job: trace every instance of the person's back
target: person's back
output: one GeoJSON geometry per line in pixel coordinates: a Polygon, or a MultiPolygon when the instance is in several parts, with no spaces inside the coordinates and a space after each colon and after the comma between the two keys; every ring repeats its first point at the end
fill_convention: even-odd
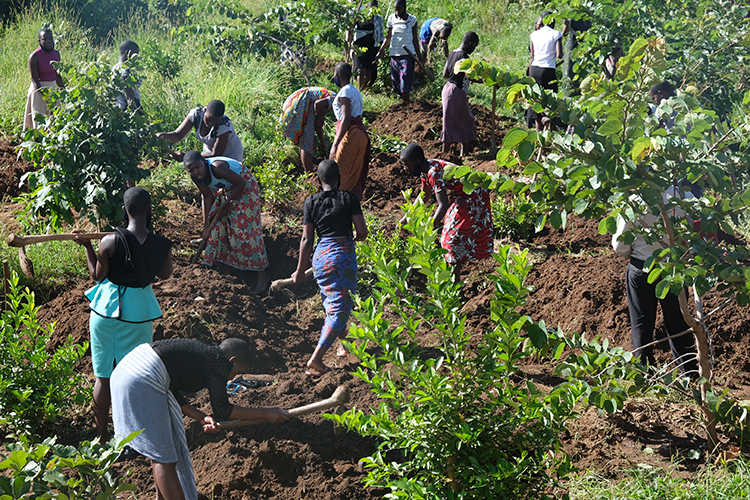
{"type": "Polygon", "coordinates": [[[556,68],[557,51],[556,46],[557,41],[562,37],[562,33],[546,25],[533,32],[530,36],[531,42],[533,46],[534,57],[532,61],[531,65],[541,68],[556,68]]]}

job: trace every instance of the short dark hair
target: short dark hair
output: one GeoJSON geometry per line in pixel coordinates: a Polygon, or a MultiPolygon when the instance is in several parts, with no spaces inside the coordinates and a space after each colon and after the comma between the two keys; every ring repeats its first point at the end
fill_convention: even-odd
{"type": "Polygon", "coordinates": [[[190,150],[185,153],[183,159],[183,164],[186,165],[199,161],[203,161],[202,154],[194,150],[190,150]]]}
{"type": "Polygon", "coordinates": [[[445,34],[446,38],[449,37],[452,32],[453,27],[452,23],[448,22],[447,21],[445,25],[440,31],[439,35],[445,34]]]}
{"type": "Polygon", "coordinates": [[[348,63],[343,62],[336,65],[335,73],[344,79],[347,80],[351,79],[352,73],[352,66],[348,63]]]}
{"type": "Polygon", "coordinates": [[[372,7],[373,8],[378,7],[378,1],[376,0],[371,0],[367,5],[368,7],[372,7]]]}
{"type": "Polygon", "coordinates": [[[340,172],[338,164],[332,160],[328,159],[320,162],[317,168],[317,176],[324,184],[331,185],[338,185],[340,177],[340,172]]]}
{"type": "Polygon", "coordinates": [[[227,338],[220,343],[220,349],[222,353],[228,359],[232,357],[236,357],[235,364],[238,364],[243,367],[247,368],[250,366],[251,356],[251,351],[249,345],[243,340],[236,338],[227,338]]]}
{"type": "Polygon", "coordinates": [[[407,5],[406,0],[395,0],[394,5],[394,6],[399,5],[403,6],[405,9],[407,5]]]}
{"type": "Polygon", "coordinates": [[[139,47],[137,43],[131,40],[124,40],[119,46],[119,51],[121,56],[130,56],[134,54],[139,52],[139,47]]]}
{"type": "MultiPolygon", "coordinates": [[[[546,25],[544,23],[544,19],[548,16],[553,14],[553,13],[554,12],[549,10],[542,12],[539,16],[536,22],[542,26],[546,25]]],[[[554,18],[551,23],[547,25],[551,28],[554,28],[555,24],[554,18]]]]}
{"type": "Polygon", "coordinates": [[[413,143],[408,145],[404,148],[400,154],[400,159],[408,161],[421,161],[425,160],[424,150],[417,143],[413,143]]]}
{"type": "Polygon", "coordinates": [[[148,191],[141,187],[135,187],[127,188],[123,199],[125,208],[128,214],[135,216],[146,214],[151,208],[151,196],[148,191]]]}
{"type": "Polygon", "coordinates": [[[653,96],[659,93],[664,97],[668,98],[676,95],[675,90],[669,82],[665,80],[665,81],[655,84],[650,90],[648,95],[653,96]]]}
{"type": "Polygon", "coordinates": [[[476,46],[479,42],[479,37],[477,33],[472,31],[468,31],[463,35],[462,44],[467,44],[472,43],[476,46]]]}
{"type": "Polygon", "coordinates": [[[208,103],[206,109],[212,116],[217,117],[222,117],[225,113],[225,106],[223,102],[219,100],[215,99],[208,103]]]}

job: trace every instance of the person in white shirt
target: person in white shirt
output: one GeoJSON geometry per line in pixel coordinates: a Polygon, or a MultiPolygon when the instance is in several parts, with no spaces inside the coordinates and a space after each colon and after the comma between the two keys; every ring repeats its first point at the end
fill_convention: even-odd
{"type": "MultiPolygon", "coordinates": [[[[630,260],[626,270],[626,288],[633,346],[643,362],[655,366],[655,360],[652,347],[639,349],[653,341],[657,310],[657,303],[661,304],[667,335],[672,336],[690,329],[682,316],[677,295],[669,292],[663,300],[656,297],[656,287],[658,282],[648,283],[649,270],[644,270],[645,261],[656,251],[667,248],[667,244],[661,241],[649,245],[641,234],[630,244],[626,244],[623,239],[624,233],[635,227],[652,227],[659,217],[646,210],[633,221],[626,221],[623,217],[618,218],[617,230],[611,239],[614,252],[630,260]]],[[[686,361],[695,356],[693,335],[684,336],[669,340],[670,347],[681,373],[697,370],[696,360],[686,361]]],[[[691,192],[672,185],[662,196],[665,204],[672,198],[688,199],[695,198],[691,192]]],[[[670,217],[685,218],[685,212],[678,207],[669,212],[670,217]]]]}
{"type": "Polygon", "coordinates": [[[410,99],[410,93],[413,87],[415,60],[409,53],[409,51],[421,60],[421,55],[418,30],[416,17],[406,12],[406,0],[396,0],[394,4],[395,13],[390,15],[387,21],[387,34],[378,54],[378,59],[383,56],[386,47],[390,47],[392,87],[394,93],[399,94],[402,100],[407,103],[410,99]]]}
{"type": "MultiPolygon", "coordinates": [[[[563,59],[562,38],[567,30],[567,21],[563,32],[553,30],[555,23],[553,19],[548,25],[544,25],[545,18],[552,15],[552,11],[544,11],[537,19],[534,32],[530,34],[530,59],[528,73],[540,87],[557,93],[558,89],[556,71],[557,59],[563,59]]],[[[534,123],[538,132],[542,129],[542,114],[536,113],[532,108],[526,111],[527,127],[534,123]]]]}
{"type": "Polygon", "coordinates": [[[371,150],[369,135],[362,121],[363,107],[362,95],[351,82],[352,74],[352,66],[347,63],[340,63],[335,67],[334,83],[342,88],[331,103],[337,121],[336,132],[331,148],[329,158],[338,164],[340,173],[339,189],[343,191],[347,190],[356,195],[358,199],[362,200],[368,173],[371,150]]]}

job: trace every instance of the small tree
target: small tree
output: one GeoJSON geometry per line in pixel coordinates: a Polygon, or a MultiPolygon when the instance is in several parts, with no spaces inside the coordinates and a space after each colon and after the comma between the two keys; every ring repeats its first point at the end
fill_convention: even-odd
{"type": "MultiPolygon", "coordinates": [[[[663,248],[646,261],[651,282],[659,281],[656,293],[663,298],[670,290],[679,296],[683,316],[695,335],[700,373],[698,401],[704,412],[712,445],[717,444],[714,415],[707,401],[710,394],[711,365],[708,333],[699,298],[714,288],[743,305],[750,303],[749,272],[743,262],[749,255],[748,249],[702,236],[720,230],[732,233],[732,224],[750,204],[750,191],[744,187],[747,140],[750,124],[748,117],[749,94],[740,102],[730,125],[719,119],[714,111],[703,109],[695,98],[687,93],[666,100],[650,115],[648,105],[648,91],[653,84],[662,81],[667,66],[665,41],[656,39],[637,39],[621,62],[614,82],[593,76],[577,100],[562,100],[538,87],[517,83],[508,90],[508,102],[524,97],[537,111],[558,114],[568,126],[567,131],[545,131],[540,134],[519,128],[509,131],[497,156],[499,165],[534,177],[529,185],[518,183],[506,176],[493,182],[499,193],[527,191],[543,211],[536,224],[539,229],[549,221],[555,228],[564,227],[568,213],[591,218],[601,218],[600,233],[615,232],[618,216],[633,221],[641,214],[649,212],[659,217],[654,227],[635,227],[624,235],[625,242],[631,242],[640,235],[650,243],[663,242],[663,248]],[[692,199],[672,198],[665,203],[661,195],[670,187],[683,181],[705,186],[705,195],[692,199]],[[696,292],[698,311],[695,317],[689,311],[684,287],[692,286],[696,292]],[[670,217],[671,210],[678,207],[685,211],[686,217],[670,217]],[[534,152],[544,147],[550,153],[534,160],[534,152]],[[673,122],[668,132],[663,125],[666,121],[673,122]],[[700,221],[700,229],[694,228],[693,221],[700,221]]],[[[483,176],[474,172],[462,179],[470,185],[482,182],[483,176]]]]}
{"type": "Polygon", "coordinates": [[[46,218],[49,226],[58,228],[62,221],[71,223],[76,219],[86,219],[99,225],[117,223],[122,217],[122,197],[129,181],[135,182],[148,176],[150,171],[139,167],[144,155],[155,145],[152,126],[142,112],[129,109],[124,111],[117,106],[116,98],[124,93],[126,86],[135,84],[137,77],[133,73],[127,82],[110,67],[103,55],[95,61],[78,65],[62,65],[60,72],[66,82],[66,88],[46,93],[51,116],[40,118],[41,129],[26,129],[21,147],[23,157],[38,169],[26,175],[24,181],[29,184],[30,194],[25,196],[28,207],[35,218],[46,218]]]}

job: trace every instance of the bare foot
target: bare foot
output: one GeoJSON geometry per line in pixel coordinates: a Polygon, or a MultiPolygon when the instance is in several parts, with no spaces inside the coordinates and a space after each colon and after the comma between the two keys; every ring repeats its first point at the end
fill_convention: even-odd
{"type": "Polygon", "coordinates": [[[339,340],[336,355],[340,357],[346,357],[348,354],[348,352],[341,342],[339,340]]]}
{"type": "Polygon", "coordinates": [[[267,290],[270,283],[270,276],[264,271],[258,271],[258,281],[256,287],[254,291],[255,294],[259,294],[263,293],[267,290]]]}
{"type": "Polygon", "coordinates": [[[319,377],[331,370],[329,367],[321,363],[313,362],[313,360],[309,360],[307,363],[307,368],[306,374],[313,377],[319,377]]]}

